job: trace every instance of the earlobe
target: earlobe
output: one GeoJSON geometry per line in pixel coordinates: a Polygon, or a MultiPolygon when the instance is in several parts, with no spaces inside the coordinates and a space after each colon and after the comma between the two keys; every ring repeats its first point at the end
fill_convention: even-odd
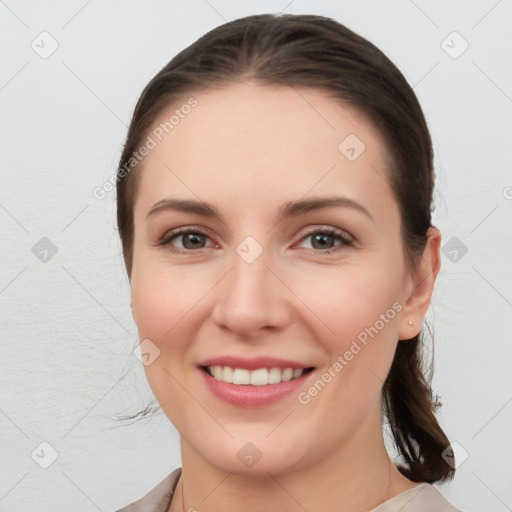
{"type": "Polygon", "coordinates": [[[421,257],[413,273],[409,282],[409,290],[406,294],[399,333],[399,339],[410,339],[418,335],[421,329],[421,324],[430,304],[435,282],[440,269],[441,260],[440,255],[440,249],[441,233],[434,227],[430,227],[427,232],[427,240],[421,257]]]}

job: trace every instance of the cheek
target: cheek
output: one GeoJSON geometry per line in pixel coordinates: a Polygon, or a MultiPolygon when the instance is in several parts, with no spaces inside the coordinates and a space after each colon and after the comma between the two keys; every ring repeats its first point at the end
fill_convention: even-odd
{"type": "Polygon", "coordinates": [[[159,350],[158,357],[150,364],[144,366],[146,377],[155,397],[172,423],[179,428],[193,422],[191,415],[198,414],[197,405],[185,390],[191,387],[186,383],[188,377],[185,373],[187,347],[197,328],[197,316],[200,309],[200,301],[210,288],[204,272],[186,272],[179,265],[171,267],[162,263],[158,258],[134,258],[131,283],[132,309],[140,340],[149,339],[159,350]]]}
{"type": "Polygon", "coordinates": [[[172,266],[163,264],[156,258],[144,258],[134,259],[131,284],[131,295],[133,315],[138,328],[141,339],[154,337],[156,341],[173,338],[178,339],[174,334],[180,330],[181,324],[186,324],[185,317],[189,314],[211,287],[207,273],[198,266],[194,271],[179,265],[172,266]]]}
{"type": "Polygon", "coordinates": [[[316,269],[312,272],[304,271],[294,277],[291,286],[303,300],[310,311],[316,318],[315,322],[319,327],[318,333],[323,332],[322,338],[327,341],[331,347],[342,346],[362,333],[362,339],[366,329],[376,325],[378,331],[390,331],[397,327],[397,314],[401,309],[400,276],[396,268],[392,266],[385,268],[381,265],[354,265],[316,269]]]}
{"type": "Polygon", "coordinates": [[[308,293],[308,304],[317,313],[329,330],[320,325],[317,335],[329,357],[328,365],[331,375],[325,375],[325,380],[329,380],[333,374],[337,376],[331,379],[337,382],[332,388],[338,389],[336,401],[342,400],[347,402],[371,400],[378,392],[386,377],[391,364],[398,339],[399,319],[402,308],[400,290],[400,276],[397,269],[389,267],[385,273],[382,266],[378,271],[367,267],[358,269],[354,266],[334,274],[331,279],[311,282],[308,293]],[[321,286],[328,281],[328,288],[321,286]]]}

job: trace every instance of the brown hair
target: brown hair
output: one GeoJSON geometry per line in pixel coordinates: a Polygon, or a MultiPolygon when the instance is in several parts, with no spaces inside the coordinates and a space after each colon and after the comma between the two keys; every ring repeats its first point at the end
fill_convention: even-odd
{"type": "MultiPolygon", "coordinates": [[[[307,87],[323,90],[340,102],[351,104],[368,115],[383,137],[391,156],[389,179],[400,209],[402,236],[408,263],[414,266],[426,243],[426,232],[431,225],[431,210],[434,180],[432,143],[423,112],[413,91],[399,70],[376,46],[333,19],[316,15],[264,14],[237,19],[212,30],[175,56],[146,86],[135,108],[120,162],[117,180],[117,218],[127,273],[131,275],[134,228],[133,208],[137,187],[137,166],[131,158],[146,136],[152,124],[161,111],[179,98],[213,85],[217,87],[244,80],[249,80],[262,84],[307,87]]],[[[439,404],[434,400],[429,382],[424,376],[421,352],[423,338],[419,335],[411,339],[399,341],[391,368],[382,390],[383,413],[388,419],[395,444],[406,465],[398,468],[410,480],[432,482],[450,480],[454,475],[454,468],[443,459],[442,452],[449,447],[449,441],[435,418],[434,412],[439,404]]]]}

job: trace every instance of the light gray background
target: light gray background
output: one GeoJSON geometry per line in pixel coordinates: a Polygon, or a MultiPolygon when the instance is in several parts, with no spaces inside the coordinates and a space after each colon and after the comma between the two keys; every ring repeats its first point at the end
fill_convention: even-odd
{"type": "Polygon", "coordinates": [[[0,3],[1,63],[0,75],[2,184],[0,191],[1,258],[0,275],[1,334],[0,419],[1,444],[0,511],[112,511],[140,497],[180,464],[178,434],[164,415],[123,427],[115,415],[137,411],[153,400],[140,363],[132,354],[137,337],[115,223],[114,192],[101,201],[92,196],[93,187],[101,186],[115,171],[132,110],[144,85],[173,56],[211,28],[231,19],[264,12],[316,13],[333,17],[378,45],[400,68],[418,95],[431,129],[436,155],[437,195],[434,222],[443,232],[443,265],[429,317],[434,326],[436,338],[434,388],[445,404],[438,418],[450,439],[468,453],[452,484],[441,488],[448,498],[465,511],[512,511],[512,407],[510,322],[512,310],[511,234],[512,202],[512,68],[512,0],[452,1],[277,1],[191,0],[186,2],[98,1],[36,2],[9,0],[0,3]],[[57,247],[57,254],[44,253],[46,241],[32,248],[45,236],[57,247]],[[40,467],[51,460],[53,449],[59,456],[47,470],[40,467]],[[51,50],[52,38],[59,44],[54,54],[39,56],[51,50]]]}

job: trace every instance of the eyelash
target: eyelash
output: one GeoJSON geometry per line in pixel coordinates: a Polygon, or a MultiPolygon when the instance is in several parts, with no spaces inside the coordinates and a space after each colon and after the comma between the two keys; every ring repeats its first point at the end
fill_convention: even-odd
{"type": "MultiPolygon", "coordinates": [[[[328,227],[310,231],[301,237],[300,242],[316,234],[323,234],[336,238],[342,242],[327,250],[315,249],[309,249],[315,253],[315,254],[328,255],[343,249],[345,247],[349,247],[353,245],[353,240],[343,231],[333,228],[328,227]]],[[[178,228],[168,233],[158,242],[157,246],[164,246],[171,252],[184,254],[189,253],[198,252],[198,250],[183,250],[174,248],[171,244],[171,241],[177,237],[189,234],[198,234],[209,238],[208,235],[199,229],[193,228],[178,228]]]]}

